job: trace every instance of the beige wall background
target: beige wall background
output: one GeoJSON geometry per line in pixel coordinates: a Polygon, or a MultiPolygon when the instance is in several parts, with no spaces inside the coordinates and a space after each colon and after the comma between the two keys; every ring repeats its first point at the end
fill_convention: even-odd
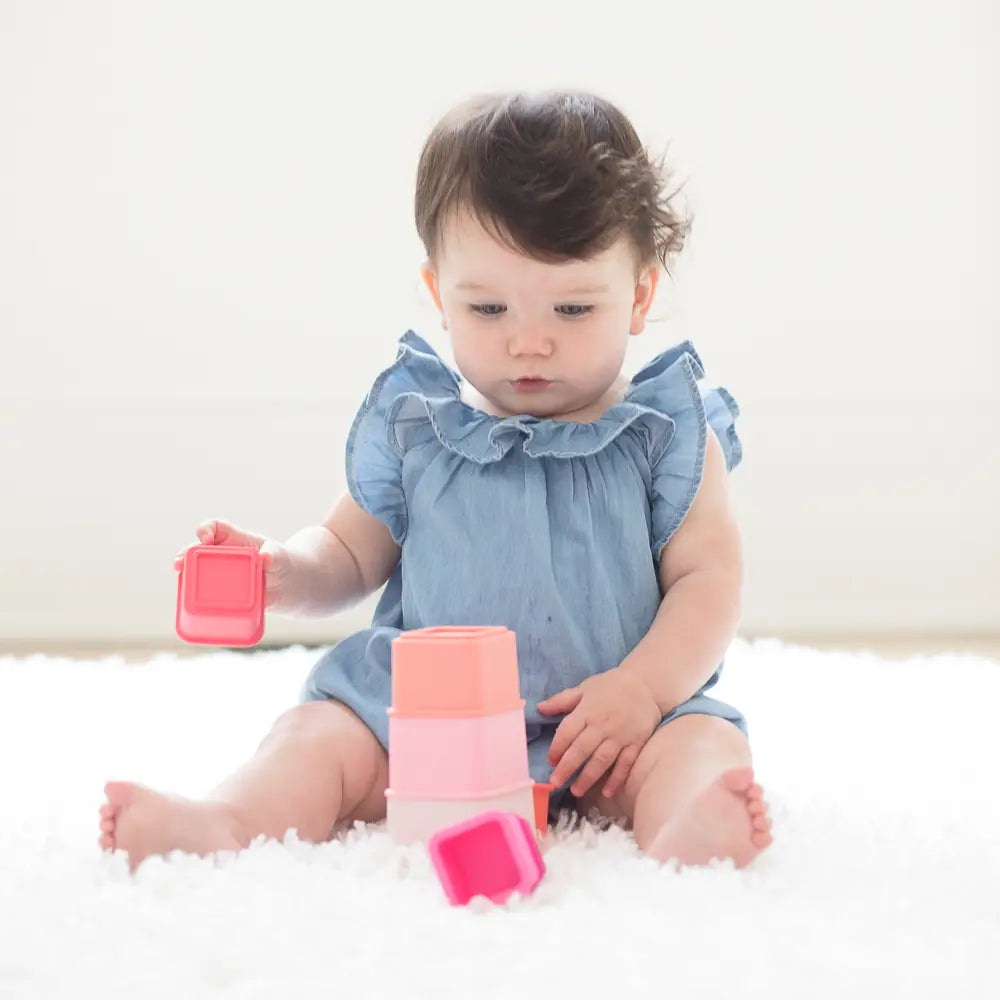
{"type": "MultiPolygon", "coordinates": [[[[997,460],[999,37],[993,3],[763,2],[631,3],[627,16],[602,5],[432,3],[399,7],[290,3],[39,3],[0,2],[0,642],[172,642],[175,580],[170,559],[203,517],[221,516],[279,538],[320,517],[344,485],[343,444],[354,411],[408,326],[449,349],[416,276],[421,254],[410,214],[416,160],[425,133],[448,104],[474,90],[559,85],[590,87],[621,103],[653,150],[668,148],[696,222],[673,283],[661,282],[654,325],[634,346],[630,367],[685,337],[696,342],[711,382],[725,384],[741,403],[745,459],[732,481],[745,532],[749,571],[744,631],[751,634],[980,633],[1000,630],[1000,467],[997,460]]],[[[271,620],[269,641],[327,640],[367,624],[371,603],[336,619],[311,623],[271,620]]]]}

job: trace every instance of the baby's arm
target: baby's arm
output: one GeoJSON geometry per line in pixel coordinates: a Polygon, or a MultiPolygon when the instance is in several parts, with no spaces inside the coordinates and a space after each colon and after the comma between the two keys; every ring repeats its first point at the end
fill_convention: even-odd
{"type": "Polygon", "coordinates": [[[659,574],[663,598],[651,629],[620,666],[643,680],[664,716],[696,693],[715,672],[734,636],[741,616],[743,573],[742,541],[731,499],[725,458],[716,436],[709,428],[702,482],[688,513],[662,550],[659,574]]]}
{"type": "Polygon", "coordinates": [[[400,550],[384,524],[360,508],[349,494],[345,494],[333,507],[323,524],[302,528],[282,545],[287,555],[287,567],[281,585],[280,611],[295,615],[315,617],[329,615],[353,604],[379,589],[391,576],[400,558],[400,550]]]}

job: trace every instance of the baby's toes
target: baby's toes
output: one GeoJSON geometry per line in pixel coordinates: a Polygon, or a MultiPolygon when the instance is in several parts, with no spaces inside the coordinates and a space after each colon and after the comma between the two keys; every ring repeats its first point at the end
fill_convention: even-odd
{"type": "Polygon", "coordinates": [[[773,837],[770,831],[761,831],[755,830],[751,835],[751,841],[756,847],[762,850],[769,846],[773,843],[773,837]]]}
{"type": "Polygon", "coordinates": [[[769,816],[765,814],[752,817],[752,825],[754,830],[764,832],[770,831],[772,828],[772,822],[769,816]]]}
{"type": "Polygon", "coordinates": [[[730,792],[747,796],[749,788],[753,787],[753,769],[749,766],[744,766],[731,769],[723,773],[722,778],[723,782],[730,792]]]}
{"type": "Polygon", "coordinates": [[[753,817],[766,814],[767,810],[767,806],[762,799],[750,799],[747,803],[747,809],[749,814],[753,817]]]}
{"type": "Polygon", "coordinates": [[[762,799],[763,795],[763,789],[761,785],[755,782],[746,789],[745,794],[749,802],[750,801],[758,801],[762,799]]]}

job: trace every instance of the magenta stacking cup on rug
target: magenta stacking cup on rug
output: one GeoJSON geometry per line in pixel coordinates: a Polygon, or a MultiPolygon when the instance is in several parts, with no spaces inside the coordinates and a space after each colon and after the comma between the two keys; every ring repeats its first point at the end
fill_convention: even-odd
{"type": "Polygon", "coordinates": [[[492,810],[513,812],[534,824],[534,794],[528,766],[523,701],[520,697],[515,635],[504,627],[440,627],[403,632],[392,645],[392,706],[389,711],[389,788],[387,792],[387,827],[394,839],[402,843],[425,840],[442,828],[492,810]]]}
{"type": "Polygon", "coordinates": [[[537,886],[545,872],[545,866],[532,827],[522,818],[507,812],[494,811],[484,813],[467,821],[449,826],[433,835],[428,844],[431,859],[449,901],[454,905],[464,905],[476,896],[483,896],[497,903],[503,903],[514,893],[527,894],[537,886]]]}

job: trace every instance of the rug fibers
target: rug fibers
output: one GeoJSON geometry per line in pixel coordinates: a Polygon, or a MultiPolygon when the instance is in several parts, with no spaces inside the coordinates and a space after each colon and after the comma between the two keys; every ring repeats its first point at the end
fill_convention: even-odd
{"type": "Polygon", "coordinates": [[[627,831],[564,819],[545,841],[546,878],[534,895],[496,908],[479,899],[467,908],[449,908],[423,849],[394,847],[381,827],[357,828],[325,845],[259,842],[237,856],[152,858],[130,877],[123,854],[102,854],[97,847],[97,812],[106,778],[124,778],[196,797],[253,752],[274,717],[292,702],[317,652],[299,647],[254,653],[213,652],[185,659],[166,653],[141,663],[44,657],[0,658],[0,999],[65,997],[142,998],[495,997],[557,996],[719,998],[1000,997],[1000,664],[968,653],[884,660],[871,653],[821,652],[772,640],[733,643],[717,693],[747,715],[757,771],[774,815],[776,844],[747,869],[661,867],[641,856],[627,831]]]}

